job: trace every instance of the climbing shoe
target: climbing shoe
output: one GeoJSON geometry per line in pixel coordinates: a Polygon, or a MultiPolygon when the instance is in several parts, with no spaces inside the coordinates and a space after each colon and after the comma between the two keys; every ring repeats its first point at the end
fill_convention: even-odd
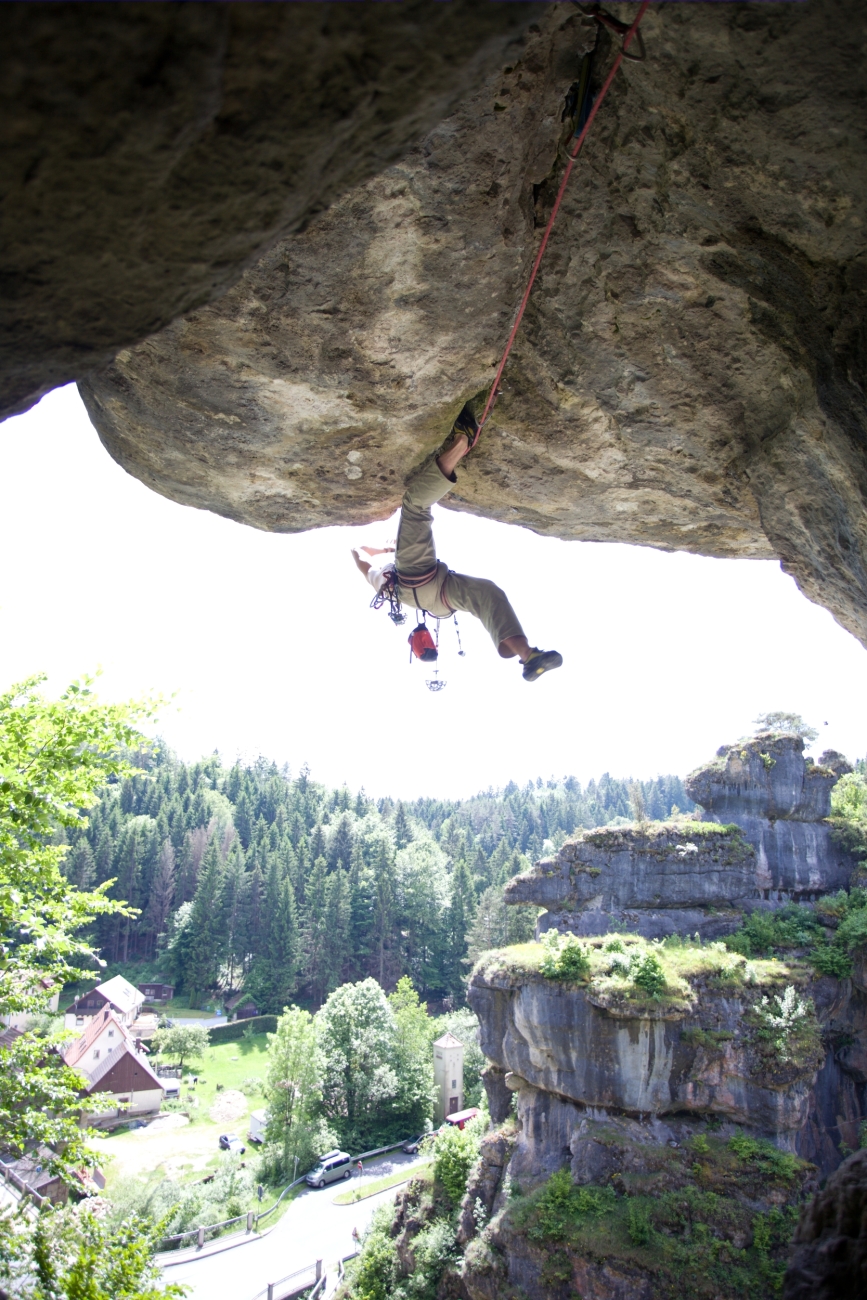
{"type": "Polygon", "coordinates": [[[470,403],[466,403],[456,419],[452,428],[441,449],[441,453],[447,451],[453,446],[460,435],[464,435],[468,441],[468,451],[473,449],[478,441],[480,430],[470,403]]]}
{"type": "Polygon", "coordinates": [[[532,647],[529,659],[524,663],[522,677],[527,681],[535,681],[546,672],[560,667],[563,662],[562,654],[555,651],[544,651],[532,647]]]}

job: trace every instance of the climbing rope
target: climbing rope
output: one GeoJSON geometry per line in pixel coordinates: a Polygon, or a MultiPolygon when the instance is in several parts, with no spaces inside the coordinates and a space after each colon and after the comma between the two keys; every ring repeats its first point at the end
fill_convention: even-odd
{"type": "MultiPolygon", "coordinates": [[[[585,139],[623,61],[628,55],[629,46],[638,32],[639,25],[651,1],[644,0],[635,19],[624,35],[622,46],[578,136],[574,151],[569,155],[563,177],[530,274],[529,280],[519,307],[482,414],[478,421],[479,429],[485,424],[498,395],[499,384],[507,361],[513,346],[569,179],[585,139]]],[[[609,16],[600,13],[597,6],[593,6],[589,16],[619,32],[622,25],[606,21],[609,16]]],[[[637,57],[642,58],[644,52],[641,44],[641,54],[637,57]]]]}

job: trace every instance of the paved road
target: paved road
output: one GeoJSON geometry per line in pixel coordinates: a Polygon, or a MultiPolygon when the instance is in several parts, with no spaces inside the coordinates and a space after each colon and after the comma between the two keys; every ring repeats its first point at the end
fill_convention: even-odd
{"type": "MultiPolygon", "coordinates": [[[[321,1258],[327,1266],[337,1258],[350,1254],[354,1248],[352,1232],[354,1226],[362,1234],[377,1207],[394,1199],[397,1189],[390,1189],[350,1206],[334,1206],[336,1194],[358,1184],[357,1178],[351,1182],[333,1184],[320,1190],[307,1189],[298,1196],[273,1231],[264,1237],[214,1255],[166,1268],[165,1276],[168,1281],[183,1282],[191,1288],[188,1300],[249,1300],[270,1283],[321,1258]]],[[[408,1174],[413,1166],[423,1162],[423,1158],[406,1156],[398,1152],[373,1164],[363,1176],[363,1181],[372,1181],[405,1166],[408,1174]]]]}

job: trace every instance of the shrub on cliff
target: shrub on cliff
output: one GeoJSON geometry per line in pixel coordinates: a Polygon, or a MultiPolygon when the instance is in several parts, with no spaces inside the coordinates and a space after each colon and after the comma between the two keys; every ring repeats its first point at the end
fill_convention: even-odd
{"type": "Polygon", "coordinates": [[[590,961],[583,945],[574,935],[560,935],[553,931],[547,933],[542,940],[544,954],[539,968],[541,973],[548,978],[575,981],[583,979],[590,973],[590,961]]]}
{"type": "Polygon", "coordinates": [[[434,1177],[446,1191],[453,1205],[458,1207],[466,1190],[469,1174],[479,1154],[482,1135],[472,1123],[462,1130],[449,1126],[437,1136],[434,1154],[434,1177]]]}
{"type": "Polygon", "coordinates": [[[761,1053],[785,1065],[814,1066],[821,1061],[823,1054],[820,1029],[812,1000],[800,998],[793,985],[788,985],[782,995],[763,996],[754,1009],[754,1015],[757,1023],[754,1032],[761,1053]]]}

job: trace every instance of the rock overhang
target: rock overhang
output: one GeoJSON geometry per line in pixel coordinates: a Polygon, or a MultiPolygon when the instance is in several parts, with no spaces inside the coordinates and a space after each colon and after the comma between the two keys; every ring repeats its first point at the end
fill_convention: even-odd
{"type": "MultiPolygon", "coordinates": [[[[649,61],[624,69],[587,144],[482,448],[449,502],[454,507],[566,538],[624,541],[722,556],[778,557],[806,593],[867,641],[867,477],[862,330],[867,283],[859,223],[867,219],[861,56],[826,43],[827,28],[859,21],[853,0],[822,4],[659,7],[646,15],[649,61]]],[[[571,7],[551,4],[498,71],[469,88],[461,105],[398,164],[338,198],[304,230],[279,243],[215,304],[194,312],[90,376],[81,390],[101,438],[124,467],[172,498],[266,529],[291,530],[384,518],[398,505],[404,476],[437,444],[463,401],[489,381],[558,179],[563,94],[592,35],[571,7]]]]}

